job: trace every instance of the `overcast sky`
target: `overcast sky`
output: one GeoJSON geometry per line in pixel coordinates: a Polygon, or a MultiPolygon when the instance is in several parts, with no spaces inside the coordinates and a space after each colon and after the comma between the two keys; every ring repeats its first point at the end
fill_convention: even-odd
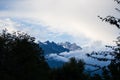
{"type": "Polygon", "coordinates": [[[118,29],[113,27],[107,23],[101,21],[97,16],[100,15],[104,17],[107,15],[113,15],[118,17],[118,13],[116,12],[114,8],[118,6],[116,5],[118,4],[114,3],[114,0],[0,0],[0,27],[2,30],[3,26],[3,25],[1,27],[1,24],[6,24],[8,25],[8,29],[10,30],[14,30],[16,29],[28,32],[33,35],[37,37],[39,39],[44,41],[45,40],[52,40],[60,42],[61,41],[70,41],[80,43],[80,44],[85,43],[91,41],[102,41],[106,43],[112,43],[112,42],[117,36],[119,32],[118,29]],[[18,27],[19,25],[19,29],[18,27]]]}

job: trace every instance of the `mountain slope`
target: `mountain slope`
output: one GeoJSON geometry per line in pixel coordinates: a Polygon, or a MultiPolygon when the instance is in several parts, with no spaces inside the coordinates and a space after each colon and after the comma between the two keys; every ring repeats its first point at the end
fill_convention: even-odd
{"type": "Polygon", "coordinates": [[[46,55],[51,53],[55,53],[58,54],[62,52],[69,52],[70,50],[66,48],[65,48],[61,45],[59,45],[54,42],[47,41],[43,43],[41,42],[39,42],[39,46],[44,50],[44,54],[46,55]]]}
{"type": "Polygon", "coordinates": [[[69,49],[70,51],[81,50],[82,48],[75,43],[65,42],[63,43],[58,43],[58,44],[63,46],[65,48],[69,49]]]}

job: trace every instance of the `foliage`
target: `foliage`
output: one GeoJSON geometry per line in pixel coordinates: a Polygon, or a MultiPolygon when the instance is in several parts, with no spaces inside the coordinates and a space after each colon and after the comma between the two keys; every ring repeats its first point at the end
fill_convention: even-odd
{"type": "Polygon", "coordinates": [[[71,58],[70,61],[64,64],[63,67],[56,69],[50,69],[46,62],[44,58],[43,51],[39,46],[39,45],[34,42],[35,40],[35,38],[30,36],[27,34],[19,32],[9,33],[8,34],[7,30],[3,30],[1,34],[0,32],[0,80],[91,80],[91,77],[84,72],[85,62],[84,64],[83,60],[76,60],[75,58],[71,58]]]}
{"type": "MultiPolygon", "coordinates": [[[[108,53],[110,54],[107,55],[110,55],[114,57],[113,59],[102,58],[96,57],[91,56],[94,54],[87,54],[87,56],[91,57],[100,61],[108,61],[109,59],[110,62],[111,63],[107,66],[105,66],[101,69],[103,70],[103,75],[101,79],[106,80],[119,80],[120,78],[119,74],[120,76],[120,36],[118,36],[116,41],[114,42],[116,42],[116,46],[105,46],[110,48],[114,51],[108,53]]],[[[117,18],[113,16],[108,16],[104,18],[100,16],[98,16],[101,20],[109,23],[112,25],[113,25],[119,29],[120,29],[120,18],[117,18]]],[[[120,4],[120,1],[119,0],[113,0],[118,3],[116,4],[120,4]]],[[[118,8],[115,8],[119,13],[120,11],[118,8]]],[[[99,55],[98,53],[97,55],[99,55]]]]}
{"type": "MultiPolygon", "coordinates": [[[[111,54],[114,58],[115,59],[111,60],[111,62],[109,66],[108,67],[109,70],[111,74],[112,80],[119,80],[120,78],[119,74],[120,76],[120,36],[118,36],[117,39],[118,40],[114,42],[116,42],[116,46],[110,48],[114,49],[113,50],[112,54],[111,54]]],[[[120,28],[120,18],[117,18],[113,16],[108,16],[105,18],[100,17],[101,20],[102,18],[102,20],[107,22],[111,24],[111,25],[115,25],[119,30],[120,28]]],[[[116,1],[119,5],[120,3],[120,1],[118,0],[113,0],[116,1]]],[[[118,11],[120,10],[118,8],[114,8],[118,11]]]]}
{"type": "Polygon", "coordinates": [[[1,34],[0,32],[0,80],[33,80],[33,79],[37,80],[42,79],[42,80],[46,80],[45,74],[47,77],[47,73],[49,69],[49,68],[43,56],[43,52],[41,48],[34,42],[35,40],[35,38],[34,37],[30,37],[30,36],[24,33],[19,32],[9,33],[8,34],[7,30],[3,30],[1,34]]]}
{"type": "Polygon", "coordinates": [[[76,60],[75,58],[71,58],[69,62],[65,63],[63,67],[62,68],[54,69],[53,68],[52,74],[54,74],[50,77],[52,77],[52,80],[90,80],[90,76],[85,73],[84,70],[85,63],[81,60],[76,60]]]}

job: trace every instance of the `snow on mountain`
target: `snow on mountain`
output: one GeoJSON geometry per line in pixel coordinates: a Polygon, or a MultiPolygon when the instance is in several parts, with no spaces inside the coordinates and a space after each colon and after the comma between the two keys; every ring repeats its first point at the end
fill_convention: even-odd
{"type": "Polygon", "coordinates": [[[48,63],[50,67],[59,67],[63,65],[64,63],[69,61],[69,59],[58,54],[66,52],[67,53],[71,51],[79,50],[83,49],[74,43],[72,44],[69,42],[62,43],[58,43],[47,41],[44,42],[39,42],[39,46],[43,49],[45,56],[46,60],[48,63]]]}
{"type": "MultiPolygon", "coordinates": [[[[111,63],[109,62],[111,61],[98,61],[97,59],[89,57],[87,56],[88,52],[89,54],[92,53],[96,55],[93,56],[93,57],[106,58],[112,59],[113,57],[109,55],[107,55],[110,51],[111,53],[111,49],[105,47],[105,45],[104,45],[99,42],[95,42],[89,46],[84,47],[81,49],[71,51],[67,52],[63,52],[58,54],[53,53],[55,54],[52,53],[46,56],[45,57],[50,67],[53,68],[61,67],[64,63],[69,61],[70,58],[74,57],[79,60],[80,59],[85,60],[83,61],[89,65],[85,65],[85,67],[86,71],[91,72],[92,70],[94,70],[92,71],[97,70],[96,73],[101,73],[101,71],[96,69],[100,68],[99,67],[95,67],[95,66],[99,66],[101,67],[106,66],[111,63]],[[94,53],[98,53],[100,55],[97,55],[94,53]]],[[[69,42],[68,44],[70,44],[69,42]]]]}
{"type": "Polygon", "coordinates": [[[62,47],[64,46],[59,45],[54,42],[47,41],[45,42],[39,42],[39,46],[44,50],[44,54],[46,55],[51,53],[55,53],[58,54],[62,52],[69,52],[69,49],[62,47]]]}
{"type": "Polygon", "coordinates": [[[75,43],[65,42],[66,43],[61,42],[63,43],[58,43],[58,44],[63,46],[65,48],[69,49],[70,51],[81,50],[82,48],[75,43]]]}
{"type": "MultiPolygon", "coordinates": [[[[57,63],[61,61],[64,62],[68,62],[70,58],[74,57],[79,60],[80,59],[84,60],[85,62],[86,63],[94,65],[97,64],[99,66],[104,67],[102,66],[106,66],[111,62],[107,61],[103,62],[104,61],[98,61],[98,60],[87,56],[88,53],[92,53],[93,52],[88,52],[89,50],[87,52],[87,48],[86,50],[79,50],[67,52],[63,52],[58,55],[56,54],[50,54],[46,56],[46,58],[48,61],[49,63],[50,61],[54,62],[55,65],[57,60],[58,62],[57,63]]],[[[100,54],[105,54],[110,53],[106,51],[102,51],[97,53],[101,55],[94,55],[94,57],[104,58],[108,58],[110,59],[113,57],[109,55],[102,55],[100,54]]],[[[53,66],[50,64],[51,67],[60,67],[57,65],[53,66]]]]}
{"type": "Polygon", "coordinates": [[[53,42],[47,41],[45,42],[39,42],[39,46],[43,49],[45,54],[49,54],[54,53],[58,54],[64,52],[74,51],[77,50],[81,50],[82,48],[76,44],[75,43],[71,44],[70,42],[60,43],[56,43],[52,41],[53,42]]]}

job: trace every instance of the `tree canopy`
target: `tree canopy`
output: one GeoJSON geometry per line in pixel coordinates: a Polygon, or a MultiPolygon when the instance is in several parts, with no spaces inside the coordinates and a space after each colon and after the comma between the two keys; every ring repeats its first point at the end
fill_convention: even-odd
{"type": "Polygon", "coordinates": [[[38,80],[40,79],[45,80],[47,75],[47,73],[49,69],[49,68],[44,58],[42,49],[39,46],[39,45],[34,42],[35,40],[35,38],[30,36],[25,33],[17,32],[12,33],[8,33],[7,30],[3,30],[1,34],[0,32],[0,79],[3,80],[34,80],[32,79],[38,80]]]}

